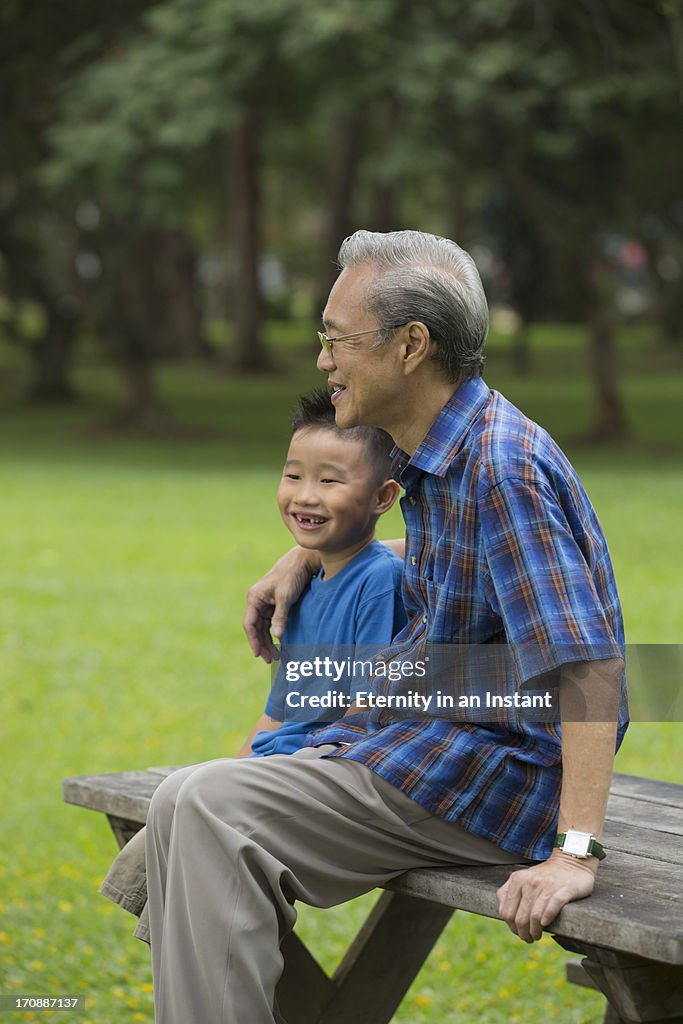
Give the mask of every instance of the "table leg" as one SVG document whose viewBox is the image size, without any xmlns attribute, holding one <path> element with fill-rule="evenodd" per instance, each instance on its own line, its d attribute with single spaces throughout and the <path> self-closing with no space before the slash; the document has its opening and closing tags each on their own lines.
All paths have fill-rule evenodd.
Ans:
<svg viewBox="0 0 683 1024">
<path fill-rule="evenodd" d="M 332 978 L 328 978 L 308 951 L 294 935 L 288 936 L 283 945 L 285 969 L 277 991 L 277 1008 L 291 1024 L 387 1024 L 407 991 L 452 914 L 452 909 L 426 900 L 387 891 L 381 895 Z"/>
<path fill-rule="evenodd" d="M 582 965 L 587 973 L 606 997 L 608 1005 L 604 1024 L 683 1024 L 683 967 L 664 964 L 633 955 L 620 953 L 574 940 L 567 940 L 554 936 L 555 941 L 564 948 L 585 955 Z"/>
<path fill-rule="evenodd" d="M 120 818 L 113 815 L 106 815 L 120 849 L 143 827 L 142 823 Z"/>
</svg>

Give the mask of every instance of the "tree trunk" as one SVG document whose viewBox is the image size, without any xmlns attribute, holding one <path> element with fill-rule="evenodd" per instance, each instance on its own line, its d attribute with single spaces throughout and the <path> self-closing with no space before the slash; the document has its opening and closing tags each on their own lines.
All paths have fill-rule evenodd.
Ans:
<svg viewBox="0 0 683 1024">
<path fill-rule="evenodd" d="M 27 350 L 33 365 L 33 375 L 28 392 L 29 401 L 37 403 L 73 403 L 79 398 L 70 378 L 80 313 L 79 303 L 67 296 L 61 295 L 42 268 L 43 253 L 33 238 L 24 237 L 22 227 L 28 222 L 33 211 L 29 206 L 15 208 L 11 218 L 7 215 L 0 223 L 0 257 L 3 263 L 3 275 L 9 299 L 13 302 L 30 299 L 37 303 L 42 309 L 47 321 L 46 334 L 33 345 L 21 339 L 17 330 L 13 331 L 14 340 Z"/>
<path fill-rule="evenodd" d="M 594 383 L 594 406 L 595 412 L 594 425 L 589 435 L 591 440 L 602 442 L 614 442 L 624 440 L 629 436 L 621 397 L 618 386 L 618 373 L 615 340 L 615 321 L 611 310 L 596 304 L 589 317 L 590 344 Z"/>
<path fill-rule="evenodd" d="M 151 361 L 141 358 L 137 358 L 130 353 L 121 358 L 120 366 L 126 394 L 125 404 L 116 420 L 117 425 L 143 431 L 159 424 L 167 419 L 158 405 L 153 382 L 153 369 Z"/>
<path fill-rule="evenodd" d="M 598 241 L 594 241 L 592 251 L 576 247 L 573 254 L 572 263 L 580 285 L 586 323 L 589 333 L 594 392 L 594 424 L 588 435 L 589 441 L 602 442 L 615 442 L 624 440 L 629 436 L 622 401 L 618 386 L 618 364 L 615 341 L 617 317 L 614 299 L 615 282 L 613 269 L 609 266 Z"/>
<path fill-rule="evenodd" d="M 400 222 L 400 190 L 396 175 L 392 174 L 388 179 L 385 174 L 377 185 L 374 197 L 373 208 L 370 212 L 369 222 L 373 230 L 384 233 L 398 230 L 403 226 Z M 402 117 L 402 104 L 395 90 L 392 90 L 385 95 L 380 111 L 381 118 L 380 131 L 386 148 L 391 145 L 391 141 L 400 137 Z"/>
<path fill-rule="evenodd" d="M 390 232 L 400 229 L 399 201 L 398 188 L 394 182 L 383 182 L 378 187 L 376 191 L 372 222 L 374 231 L 382 232 Z"/>
<path fill-rule="evenodd" d="M 164 299 L 156 277 L 156 261 L 158 254 L 158 234 L 152 229 L 138 230 L 131 224 L 125 236 L 125 241 L 117 250 L 109 279 L 110 287 L 106 300 L 100 311 L 100 331 L 108 339 L 113 361 L 120 368 L 125 394 L 124 403 L 120 413 L 114 419 L 112 426 L 142 431 L 154 428 L 168 419 L 157 399 L 154 387 L 154 368 L 166 348 L 164 332 Z"/>
<path fill-rule="evenodd" d="M 350 234 L 352 225 L 351 204 L 359 157 L 362 125 L 363 121 L 361 114 L 354 112 L 339 117 L 334 128 L 334 139 L 330 149 L 332 156 L 331 172 L 329 181 L 327 205 L 329 216 L 324 242 L 323 256 L 317 291 L 317 306 L 314 316 L 319 317 L 326 303 L 329 292 L 337 276 L 336 259 L 341 242 Z"/>
<path fill-rule="evenodd" d="M 521 319 L 519 325 L 515 330 L 512 339 L 510 354 L 511 354 L 511 363 L 513 372 L 518 376 L 525 376 L 530 373 L 532 361 L 531 356 L 531 327 L 527 320 Z"/>
<path fill-rule="evenodd" d="M 237 371 L 251 373 L 264 372 L 270 369 L 270 360 L 261 338 L 262 312 L 262 300 L 259 276 L 259 230 L 260 208 L 258 129 L 254 112 L 246 109 L 237 127 L 234 138 L 235 152 L 234 178 L 235 188 L 235 229 L 238 264 L 234 311 L 235 338 L 232 365 Z"/>
<path fill-rule="evenodd" d="M 189 360 L 212 360 L 213 351 L 203 338 L 201 307 L 197 285 L 197 256 L 195 247 L 185 231 L 181 230 L 160 231 L 158 249 L 159 285 L 165 300 L 164 310 L 165 336 L 170 353 Z"/>
<path fill-rule="evenodd" d="M 48 317 L 48 328 L 44 337 L 34 345 L 28 347 L 33 364 L 34 372 L 28 395 L 30 401 L 37 404 L 46 404 L 56 403 L 65 404 L 78 402 L 78 395 L 71 382 L 70 376 L 78 322 L 78 315 L 74 312 L 63 312 L 47 309 L 46 313 Z"/>
</svg>

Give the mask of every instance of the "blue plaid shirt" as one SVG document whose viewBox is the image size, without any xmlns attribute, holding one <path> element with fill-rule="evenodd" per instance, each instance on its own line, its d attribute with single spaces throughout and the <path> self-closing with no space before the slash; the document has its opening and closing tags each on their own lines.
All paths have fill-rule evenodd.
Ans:
<svg viewBox="0 0 683 1024">
<path fill-rule="evenodd" d="M 382 655 L 385 660 L 420 656 L 426 644 L 463 645 L 507 644 L 510 651 L 509 691 L 566 663 L 594 658 L 623 657 L 623 626 L 616 585 L 606 542 L 594 510 L 571 465 L 550 436 L 480 378 L 466 380 L 445 405 L 412 458 L 395 448 L 394 475 L 405 489 L 401 504 L 407 530 L 403 596 L 409 622 Z M 393 720 L 390 713 L 354 717 L 314 732 L 308 744 L 347 743 L 332 754 L 361 762 L 430 811 L 525 858 L 544 859 L 550 855 L 557 830 L 561 776 L 561 736 L 558 722 L 532 720 L 511 707 L 488 715 L 469 710 L 466 720 Z M 624 683 L 617 739 L 619 743 L 628 724 Z"/>
</svg>

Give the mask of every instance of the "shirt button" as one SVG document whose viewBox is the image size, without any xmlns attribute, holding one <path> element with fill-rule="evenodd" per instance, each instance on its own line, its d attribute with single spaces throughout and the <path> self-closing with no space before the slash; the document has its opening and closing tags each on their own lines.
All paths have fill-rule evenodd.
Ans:
<svg viewBox="0 0 683 1024">
<path fill-rule="evenodd" d="M 426 624 L 428 620 L 428 616 L 426 614 L 422 616 L 422 622 Z"/>
<path fill-rule="evenodd" d="M 413 506 L 417 504 L 417 500 L 414 496 L 410 495 L 408 500 Z"/>
<path fill-rule="evenodd" d="M 411 564 L 411 565 L 415 566 L 417 561 L 417 560 L 416 556 L 411 556 L 410 560 Z"/>
</svg>

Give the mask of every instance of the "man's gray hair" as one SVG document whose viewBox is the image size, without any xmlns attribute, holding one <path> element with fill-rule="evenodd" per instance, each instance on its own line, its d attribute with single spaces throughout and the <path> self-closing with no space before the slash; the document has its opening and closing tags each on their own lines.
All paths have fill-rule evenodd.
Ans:
<svg viewBox="0 0 683 1024">
<path fill-rule="evenodd" d="M 343 269 L 365 263 L 377 268 L 379 273 L 369 288 L 367 296 L 368 307 L 384 332 L 379 344 L 389 339 L 392 329 L 412 321 L 424 322 L 437 345 L 436 360 L 449 381 L 481 375 L 484 361 L 483 350 L 488 330 L 488 306 L 479 274 L 471 256 L 451 240 L 423 232 L 408 230 L 382 233 L 359 230 L 343 242 L 338 255 L 338 266 Z"/>
</svg>

